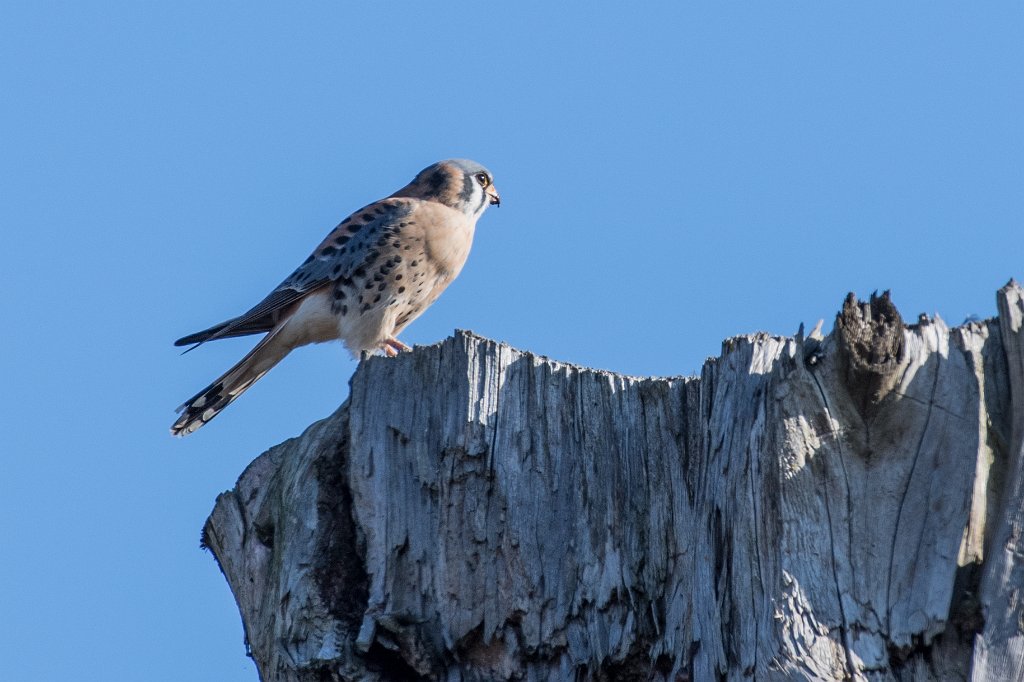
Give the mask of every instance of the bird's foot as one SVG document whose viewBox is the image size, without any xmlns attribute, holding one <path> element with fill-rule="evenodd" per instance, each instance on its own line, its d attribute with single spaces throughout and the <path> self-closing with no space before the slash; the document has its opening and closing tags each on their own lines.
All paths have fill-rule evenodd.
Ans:
<svg viewBox="0 0 1024 682">
<path fill-rule="evenodd" d="M 394 357 L 400 352 L 412 351 L 411 347 L 405 344 L 393 336 L 388 338 L 384 341 L 383 348 L 385 354 L 389 357 Z"/>
<path fill-rule="evenodd" d="M 388 346 L 398 351 L 411 351 L 412 348 L 394 337 L 389 337 L 385 342 Z"/>
</svg>

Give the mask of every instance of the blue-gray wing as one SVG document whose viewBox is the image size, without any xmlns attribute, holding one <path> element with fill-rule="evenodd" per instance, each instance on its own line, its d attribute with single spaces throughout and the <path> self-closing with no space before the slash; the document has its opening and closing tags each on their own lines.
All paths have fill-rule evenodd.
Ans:
<svg viewBox="0 0 1024 682">
<path fill-rule="evenodd" d="M 382 247 L 401 233 L 414 206 L 413 200 L 405 198 L 389 198 L 374 203 L 354 213 L 339 224 L 301 265 L 266 297 L 252 308 L 240 316 L 177 340 L 175 346 L 199 344 L 216 339 L 269 332 L 289 310 L 292 305 L 308 294 L 336 281 L 341 281 L 364 275 L 368 265 L 376 260 Z"/>
</svg>

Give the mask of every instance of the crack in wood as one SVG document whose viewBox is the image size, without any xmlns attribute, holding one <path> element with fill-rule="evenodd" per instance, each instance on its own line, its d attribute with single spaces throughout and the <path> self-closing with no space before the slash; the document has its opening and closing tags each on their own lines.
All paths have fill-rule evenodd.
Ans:
<svg viewBox="0 0 1024 682">
<path fill-rule="evenodd" d="M 1024 670 L 1016 641 L 1024 600 L 1024 479 L 1024 399 L 1023 347 L 1024 297 L 1016 284 L 1000 290 L 1000 321 L 949 330 L 941 320 L 906 328 L 887 293 L 863 303 L 848 299 L 832 334 L 809 342 L 758 334 L 730 339 L 696 378 L 641 379 L 565 365 L 459 331 L 455 338 L 391 359 L 369 358 L 355 372 L 350 399 L 336 414 L 257 459 L 215 507 L 203 534 L 236 596 L 254 661 L 264 681 L 439 679 L 653 680 L 760 679 L 1002 679 Z M 974 486 L 1001 441 L 999 467 L 1011 481 Z M 970 572 L 956 564 L 969 531 L 972 541 Z M 984 342 L 998 328 L 1001 342 Z"/>
</svg>

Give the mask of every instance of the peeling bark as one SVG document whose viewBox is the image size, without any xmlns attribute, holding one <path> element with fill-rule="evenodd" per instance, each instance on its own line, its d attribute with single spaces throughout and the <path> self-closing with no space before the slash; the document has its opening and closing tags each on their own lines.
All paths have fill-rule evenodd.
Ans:
<svg viewBox="0 0 1024 682">
<path fill-rule="evenodd" d="M 249 646 L 263 680 L 686 680 L 736 679 L 983 680 L 1023 678 L 1024 557 L 1024 291 L 1012 281 L 998 293 L 1000 317 L 951 329 L 938 317 L 906 326 L 887 293 L 862 304 L 848 297 L 831 335 L 787 338 L 758 334 L 730 339 L 696 378 L 634 378 L 560 363 L 466 333 L 393 359 L 369 358 L 352 377 L 350 398 L 336 413 L 254 460 L 233 490 L 221 495 L 203 532 L 238 601 Z"/>
</svg>

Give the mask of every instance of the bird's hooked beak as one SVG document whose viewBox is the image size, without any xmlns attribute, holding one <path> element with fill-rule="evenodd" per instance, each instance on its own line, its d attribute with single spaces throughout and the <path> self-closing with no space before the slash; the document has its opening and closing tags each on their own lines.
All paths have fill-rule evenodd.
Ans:
<svg viewBox="0 0 1024 682">
<path fill-rule="evenodd" d="M 500 206 L 501 201 L 500 196 L 493 184 L 488 186 L 485 190 L 486 194 L 490 197 L 490 205 Z"/>
</svg>

